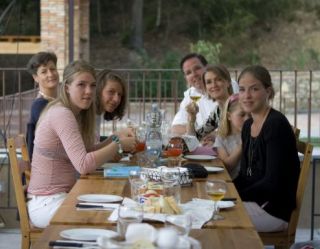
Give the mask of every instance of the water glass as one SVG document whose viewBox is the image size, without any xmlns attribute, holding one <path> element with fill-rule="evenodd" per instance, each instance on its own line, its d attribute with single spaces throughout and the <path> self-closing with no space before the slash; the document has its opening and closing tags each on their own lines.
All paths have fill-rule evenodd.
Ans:
<svg viewBox="0 0 320 249">
<path fill-rule="evenodd" d="M 126 205 L 121 204 L 118 209 L 118 214 L 117 231 L 120 236 L 125 237 L 128 225 L 132 223 L 141 223 L 143 219 L 143 206 L 138 203 L 133 203 L 131 204 L 124 204 Z"/>
<path fill-rule="evenodd" d="M 190 214 L 183 214 L 179 215 L 167 215 L 165 219 L 165 227 L 169 227 L 173 228 L 177 231 L 180 236 L 188 236 L 192 226 L 192 218 Z"/>
<path fill-rule="evenodd" d="M 178 168 L 171 168 L 163 167 L 160 172 L 162 183 L 163 181 L 164 187 L 164 196 L 173 196 L 177 204 L 180 204 L 181 196 L 181 189 L 179 181 L 180 177 L 180 173 Z"/>
</svg>

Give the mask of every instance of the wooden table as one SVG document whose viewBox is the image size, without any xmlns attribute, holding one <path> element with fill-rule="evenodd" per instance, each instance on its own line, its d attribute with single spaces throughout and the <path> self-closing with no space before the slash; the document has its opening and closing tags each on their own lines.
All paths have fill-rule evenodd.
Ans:
<svg viewBox="0 0 320 249">
<path fill-rule="evenodd" d="M 214 248 L 225 249 L 245 249 L 250 248 L 259 249 L 263 249 L 264 247 L 256 231 L 249 229 L 198 229 L 196 230 L 191 230 L 190 236 L 200 241 L 203 249 L 210 249 Z M 32 249 L 49 249 L 49 241 L 55 240 L 62 239 L 59 235 L 60 231 L 68 229 L 79 228 L 79 226 L 55 225 L 51 225 L 45 229 L 41 237 L 32 247 Z M 106 229 L 115 230 L 115 227 L 103 227 L 99 226 L 96 228 L 102 228 Z"/>
<path fill-rule="evenodd" d="M 232 182 L 232 180 L 228 172 L 225 168 L 221 160 L 219 159 L 213 159 L 215 160 L 207 161 L 184 161 L 183 164 L 188 163 L 198 163 L 204 166 L 212 166 L 221 167 L 225 169 L 223 172 L 215 173 L 209 173 L 209 174 L 208 178 L 194 178 L 193 181 L 206 181 L 207 179 L 216 178 L 217 174 L 219 178 L 219 179 L 224 180 L 228 182 Z M 99 179 L 101 180 L 108 179 L 103 176 L 103 171 L 100 167 L 98 170 L 89 174 L 85 175 L 81 175 L 81 179 Z M 122 163 L 128 165 L 138 165 L 131 162 L 126 162 Z"/>
<path fill-rule="evenodd" d="M 76 210 L 76 204 L 78 203 L 77 196 L 90 193 L 95 194 L 112 194 L 130 197 L 130 189 L 128 180 L 103 180 L 105 181 L 94 179 L 79 179 L 69 194 L 50 222 L 50 224 L 63 225 L 85 225 L 92 226 L 99 225 L 110 226 L 110 221 L 107 221 L 111 211 Z M 254 228 L 246 212 L 239 196 L 233 184 L 234 183 L 228 183 L 228 191 L 225 197 L 233 197 L 237 198 L 237 202 L 235 206 L 231 208 L 221 210 L 221 214 L 226 218 L 220 221 L 210 222 L 205 226 L 208 228 Z M 181 202 L 184 203 L 191 200 L 195 197 L 204 199 L 208 199 L 205 189 L 205 181 L 195 182 L 189 187 L 182 187 L 181 192 Z"/>
<path fill-rule="evenodd" d="M 125 189 L 126 185 L 128 185 L 128 180 L 109 180 L 103 181 L 91 179 L 79 179 L 69 193 L 59 209 L 57 211 L 50 222 L 50 224 L 87 225 L 107 225 L 109 224 L 107 220 L 111 212 L 109 211 L 91 211 L 85 210 L 77 211 L 75 205 L 79 202 L 76 197 L 83 194 L 110 194 L 123 196 Z"/>
</svg>

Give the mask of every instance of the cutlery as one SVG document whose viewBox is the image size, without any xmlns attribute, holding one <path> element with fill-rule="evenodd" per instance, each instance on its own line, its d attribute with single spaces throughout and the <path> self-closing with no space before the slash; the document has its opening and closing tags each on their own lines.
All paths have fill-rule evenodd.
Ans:
<svg viewBox="0 0 320 249">
<path fill-rule="evenodd" d="M 75 205 L 77 206 L 75 207 L 80 208 L 94 209 L 99 208 L 108 210 L 112 210 L 116 208 L 114 207 L 110 207 L 102 205 L 97 205 L 83 204 L 79 204 L 79 203 Z"/>
<path fill-rule="evenodd" d="M 90 242 L 74 241 L 59 240 L 55 241 L 51 241 L 49 242 L 49 246 L 55 248 L 84 248 L 88 249 L 90 248 L 94 249 L 99 247 L 98 246 L 96 242 Z"/>
<path fill-rule="evenodd" d="M 231 201 L 236 202 L 237 200 L 237 198 L 222 198 L 221 201 Z"/>
</svg>

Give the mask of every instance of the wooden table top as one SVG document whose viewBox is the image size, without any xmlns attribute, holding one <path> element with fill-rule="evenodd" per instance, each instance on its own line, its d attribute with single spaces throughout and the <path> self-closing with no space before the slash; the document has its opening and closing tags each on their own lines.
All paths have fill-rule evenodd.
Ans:
<svg viewBox="0 0 320 249">
<path fill-rule="evenodd" d="M 130 188 L 128 180 L 103 180 L 105 181 L 94 179 L 79 179 L 67 197 L 50 222 L 50 224 L 63 225 L 90 225 L 88 226 L 100 225 L 109 226 L 110 224 L 108 218 L 112 211 L 80 210 L 76 210 L 76 204 L 78 203 L 77 196 L 84 194 L 113 194 L 123 196 L 130 197 Z M 228 183 L 228 190 L 225 197 L 234 197 L 238 199 L 235 206 L 230 208 L 221 210 L 221 215 L 226 218 L 223 220 L 207 223 L 206 228 L 254 228 L 249 218 L 238 194 L 233 184 L 234 183 Z M 205 190 L 205 181 L 193 182 L 192 186 L 184 187 L 181 188 L 181 202 L 184 203 L 191 200 L 195 197 L 205 199 L 209 199 Z"/>
<path fill-rule="evenodd" d="M 256 231 L 249 229 L 198 229 L 196 230 L 191 230 L 190 236 L 200 241 L 203 249 L 219 248 L 220 249 L 246 249 L 248 248 L 263 249 L 264 247 Z M 49 249 L 49 241 L 61 239 L 64 239 L 59 236 L 60 231 L 68 229 L 79 228 L 79 226 L 57 225 L 51 225 L 45 229 L 42 235 L 36 243 L 32 245 L 32 249 Z M 115 227 L 103 227 L 99 226 L 96 228 L 102 228 L 106 229 L 115 230 Z"/>
<path fill-rule="evenodd" d="M 74 186 L 70 192 L 68 193 L 67 197 L 57 211 L 50 222 L 52 224 L 85 225 L 108 225 L 107 219 L 111 213 L 110 211 L 92 211 L 84 210 L 78 211 L 75 206 L 79 202 L 76 197 L 83 194 L 110 194 L 123 196 L 124 190 L 129 181 L 125 180 L 107 180 L 103 181 L 91 179 L 79 179 Z"/>
<path fill-rule="evenodd" d="M 215 160 L 207 161 L 196 161 L 186 160 L 182 163 L 198 163 L 204 166 L 212 166 L 221 167 L 225 169 L 224 171 L 217 173 L 209 173 L 209 174 L 208 178 L 194 178 L 193 181 L 206 181 L 207 179 L 216 178 L 216 175 L 219 175 L 219 178 L 228 182 L 232 182 L 232 180 L 228 172 L 225 168 L 221 160 L 219 159 L 213 159 Z M 98 179 L 102 180 L 105 179 L 113 179 L 111 178 L 105 178 L 103 175 L 103 171 L 100 167 L 98 170 L 89 174 L 85 175 L 81 175 L 81 179 Z M 137 165 L 131 162 L 126 162 L 122 164 L 131 165 Z"/>
</svg>

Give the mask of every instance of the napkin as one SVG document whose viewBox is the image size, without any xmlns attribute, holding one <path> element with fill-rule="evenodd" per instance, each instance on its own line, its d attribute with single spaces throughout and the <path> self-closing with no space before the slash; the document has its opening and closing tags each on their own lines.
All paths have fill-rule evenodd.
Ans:
<svg viewBox="0 0 320 249">
<path fill-rule="evenodd" d="M 130 171 L 133 170 L 140 171 L 140 167 L 138 166 L 112 166 L 114 167 L 104 169 L 104 177 L 120 178 L 124 178 L 129 176 Z"/>
<path fill-rule="evenodd" d="M 157 231 L 152 225 L 145 223 L 132 223 L 128 225 L 127 230 L 125 236 L 126 241 L 130 243 L 134 242 L 138 240 L 146 240 L 154 243 L 157 237 Z"/>
<path fill-rule="evenodd" d="M 204 224 L 211 219 L 213 213 L 214 207 L 213 201 L 209 200 L 201 199 L 197 198 L 193 198 L 192 201 L 186 203 L 181 205 L 184 211 L 184 213 L 188 213 L 192 218 L 192 229 L 201 229 Z M 229 207 L 234 204 L 233 202 L 229 201 L 220 201 L 218 204 L 219 208 Z"/>
<path fill-rule="evenodd" d="M 196 149 L 199 145 L 200 144 L 199 141 L 196 136 L 188 135 L 183 135 L 181 136 L 184 141 L 186 144 L 188 148 L 188 149 L 190 152 Z"/>
<path fill-rule="evenodd" d="M 85 202 L 81 202 L 76 205 L 77 210 L 90 210 L 88 211 L 97 210 L 104 210 L 102 211 L 109 210 L 113 210 L 118 208 L 119 206 L 119 204 L 110 203 L 104 204 L 106 203 L 101 203 Z"/>
</svg>

